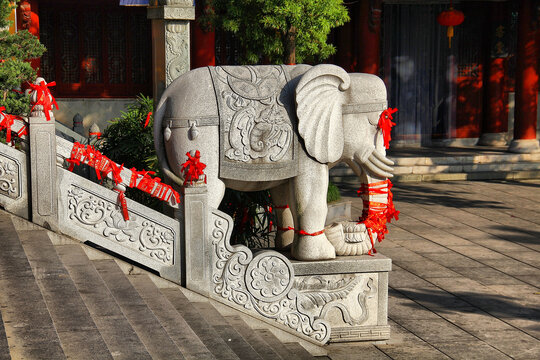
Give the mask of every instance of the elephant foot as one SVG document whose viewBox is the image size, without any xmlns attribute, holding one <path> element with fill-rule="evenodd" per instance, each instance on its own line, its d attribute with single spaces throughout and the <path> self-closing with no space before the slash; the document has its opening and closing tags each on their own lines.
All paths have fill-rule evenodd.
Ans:
<svg viewBox="0 0 540 360">
<path fill-rule="evenodd" d="M 338 256 L 354 256 L 366 254 L 372 249 L 371 241 L 367 230 L 364 224 L 350 221 L 344 221 L 346 222 L 335 223 L 325 229 L 328 239 L 335 249 Z M 377 234 L 373 234 L 375 240 Z"/>
<path fill-rule="evenodd" d="M 292 256 L 296 259 L 306 261 L 323 260 L 334 259 L 336 255 L 335 249 L 324 234 L 313 236 L 299 236 L 298 240 L 293 243 L 292 250 Z"/>
</svg>

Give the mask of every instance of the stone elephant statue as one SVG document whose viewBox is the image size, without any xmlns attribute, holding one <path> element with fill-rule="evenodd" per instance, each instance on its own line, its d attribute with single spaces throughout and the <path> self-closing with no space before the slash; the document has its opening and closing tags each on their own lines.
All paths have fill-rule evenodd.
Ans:
<svg viewBox="0 0 540 360">
<path fill-rule="evenodd" d="M 198 68 L 180 76 L 165 91 L 156 109 L 154 117 L 154 138 L 159 161 L 166 177 L 181 186 L 185 183 L 181 169 L 188 152 L 200 151 L 201 161 L 207 165 L 206 172 L 210 207 L 218 208 L 226 187 L 243 191 L 255 191 L 269 189 L 278 208 L 278 225 L 281 229 L 276 242 L 282 246 L 292 243 L 292 256 L 300 260 L 319 260 L 335 258 L 336 251 L 324 232 L 327 209 L 327 193 L 329 169 L 339 162 L 346 162 L 364 183 L 378 182 L 392 176 L 392 161 L 386 157 L 382 134 L 378 126 L 379 116 L 387 107 L 386 88 L 381 79 L 373 75 L 356 73 L 349 74 L 338 66 L 322 64 L 313 67 L 308 65 L 276 66 L 231 66 Z"/>
</svg>

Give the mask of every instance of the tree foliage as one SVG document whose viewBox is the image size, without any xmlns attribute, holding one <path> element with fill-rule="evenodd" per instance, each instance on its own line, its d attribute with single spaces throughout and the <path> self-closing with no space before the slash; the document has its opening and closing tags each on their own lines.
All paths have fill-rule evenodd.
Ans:
<svg viewBox="0 0 540 360">
<path fill-rule="evenodd" d="M 251 64 L 259 63 L 263 60 L 272 63 L 287 63 L 306 62 L 325 59 L 336 51 L 333 45 L 327 43 L 327 37 L 332 28 L 342 25 L 350 19 L 342 0 L 208 0 L 205 15 L 202 19 L 203 24 L 234 33 L 243 48 L 242 60 L 246 63 Z"/>
<path fill-rule="evenodd" d="M 8 113 L 26 115 L 29 111 L 29 99 L 28 95 L 18 93 L 12 90 L 20 89 L 22 84 L 35 80 L 36 72 L 26 60 L 38 58 L 43 54 L 45 48 L 36 37 L 26 30 L 21 30 L 12 35 L 9 31 L 10 22 L 8 18 L 12 10 L 17 5 L 8 0 L 0 0 L 0 106 L 5 106 Z"/>
</svg>

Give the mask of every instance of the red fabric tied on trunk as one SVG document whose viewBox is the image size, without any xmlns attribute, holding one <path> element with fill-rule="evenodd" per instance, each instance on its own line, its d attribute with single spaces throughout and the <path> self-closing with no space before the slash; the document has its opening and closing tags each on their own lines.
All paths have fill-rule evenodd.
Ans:
<svg viewBox="0 0 540 360">
<path fill-rule="evenodd" d="M 363 200 L 363 208 L 362 217 L 359 221 L 359 223 L 363 223 L 366 227 L 372 244 L 372 250 L 368 251 L 368 255 L 372 255 L 371 252 L 376 253 L 375 245 L 373 239 L 373 233 L 376 233 L 378 242 L 381 242 L 388 231 L 386 224 L 392 221 L 392 219 L 398 220 L 399 211 L 396 210 L 393 201 L 393 195 L 391 191 L 392 186 L 393 186 L 390 180 L 386 180 L 380 182 L 368 184 L 363 184 L 358 191 L 358 196 L 370 196 L 387 194 L 387 203 L 375 202 L 367 200 Z"/>
</svg>

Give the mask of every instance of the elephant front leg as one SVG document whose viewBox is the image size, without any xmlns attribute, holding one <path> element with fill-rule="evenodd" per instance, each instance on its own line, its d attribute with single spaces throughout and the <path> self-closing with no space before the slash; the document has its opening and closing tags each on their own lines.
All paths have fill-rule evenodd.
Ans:
<svg viewBox="0 0 540 360">
<path fill-rule="evenodd" d="M 315 163 L 310 163 L 310 167 L 301 169 L 301 174 L 294 180 L 294 186 L 297 203 L 296 208 L 299 220 L 295 227 L 297 237 L 292 246 L 292 256 L 299 260 L 323 260 L 336 258 L 335 249 L 329 241 L 324 233 L 324 227 L 327 214 L 328 165 Z"/>
</svg>

